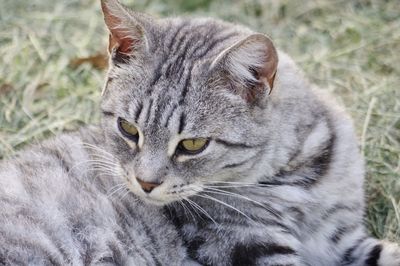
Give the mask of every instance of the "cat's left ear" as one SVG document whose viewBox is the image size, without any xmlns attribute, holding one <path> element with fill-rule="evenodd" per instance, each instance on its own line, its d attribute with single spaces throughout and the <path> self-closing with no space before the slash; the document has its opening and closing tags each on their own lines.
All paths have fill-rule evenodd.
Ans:
<svg viewBox="0 0 400 266">
<path fill-rule="evenodd" d="M 212 64 L 212 67 L 219 68 L 218 72 L 223 71 L 227 79 L 233 84 L 231 86 L 235 93 L 240 94 L 246 101 L 251 103 L 255 101 L 263 94 L 270 94 L 273 88 L 275 76 L 278 64 L 278 57 L 277 52 L 271 40 L 266 35 L 260 34 L 253 34 L 238 42 L 223 52 L 216 58 Z"/>
<path fill-rule="evenodd" d="M 134 17 L 132 12 L 128 10 L 116 0 L 100 0 L 105 22 L 110 32 L 109 41 L 109 53 L 117 60 L 125 59 L 130 56 L 137 55 L 144 52 L 147 47 L 147 42 L 144 29 L 141 23 Z"/>
</svg>

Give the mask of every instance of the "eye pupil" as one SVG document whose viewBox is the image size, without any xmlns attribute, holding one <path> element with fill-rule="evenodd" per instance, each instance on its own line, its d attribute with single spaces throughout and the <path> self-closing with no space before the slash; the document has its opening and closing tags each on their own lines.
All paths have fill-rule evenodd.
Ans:
<svg viewBox="0 0 400 266">
<path fill-rule="evenodd" d="M 179 151 L 183 153 L 190 154 L 197 154 L 201 152 L 205 149 L 208 144 L 209 141 L 207 139 L 203 138 L 198 138 L 196 139 L 190 139 L 182 140 L 179 145 L 178 148 Z"/>
<path fill-rule="evenodd" d="M 137 142 L 139 137 L 138 130 L 136 127 L 124 119 L 120 118 L 118 118 L 118 127 L 122 134 L 126 137 L 136 142 Z"/>
</svg>

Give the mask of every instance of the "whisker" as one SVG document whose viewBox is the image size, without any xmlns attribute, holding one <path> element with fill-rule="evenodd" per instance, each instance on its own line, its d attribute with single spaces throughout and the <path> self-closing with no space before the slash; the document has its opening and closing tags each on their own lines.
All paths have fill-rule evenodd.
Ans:
<svg viewBox="0 0 400 266">
<path fill-rule="evenodd" d="M 224 181 L 214 180 L 212 181 L 203 181 L 203 183 L 214 183 L 229 184 L 240 184 L 240 185 L 242 184 L 253 185 L 257 183 L 244 182 L 234 181 Z"/>
<path fill-rule="evenodd" d="M 197 217 L 198 217 L 202 220 L 204 220 L 202 216 L 198 211 L 199 210 L 195 208 L 194 205 L 191 204 L 187 199 L 183 198 L 180 200 L 187 202 L 190 208 L 192 208 Z"/>
<path fill-rule="evenodd" d="M 93 165 L 89 165 L 91 166 L 87 168 L 90 170 L 102 170 L 118 175 L 120 174 L 120 171 L 117 171 L 120 169 L 115 169 L 115 168 L 100 164 L 91 164 Z"/>
<path fill-rule="evenodd" d="M 196 196 L 211 200 L 221 204 L 227 207 L 236 211 L 248 219 L 254 222 L 255 221 L 243 212 L 227 203 L 224 202 L 213 197 L 209 195 L 197 194 L 193 195 Z"/>
<path fill-rule="evenodd" d="M 119 167 L 119 164 L 114 162 L 107 162 L 102 160 L 98 160 L 93 159 L 89 160 L 86 160 L 86 162 L 93 163 L 101 163 L 106 165 Z"/>
<path fill-rule="evenodd" d="M 111 176 L 117 177 L 120 176 L 118 173 L 105 169 L 97 168 L 91 168 L 87 169 L 88 171 L 99 172 L 101 174 L 105 174 Z"/>
<path fill-rule="evenodd" d="M 125 197 L 130 193 L 130 191 L 127 187 L 127 191 L 123 194 L 121 195 L 123 196 L 119 197 L 119 201 L 120 199 L 122 201 L 124 198 Z"/>
<path fill-rule="evenodd" d="M 82 145 L 88 148 L 96 150 L 108 155 L 112 157 L 115 157 L 112 154 L 105 150 L 97 146 L 90 143 L 82 142 Z"/>
<path fill-rule="evenodd" d="M 218 181 L 204 181 L 207 187 L 220 188 L 233 188 L 252 187 L 257 187 L 264 188 L 275 187 L 281 185 L 283 184 L 281 183 L 272 183 L 274 182 L 269 183 L 265 182 L 261 183 L 238 182 Z"/>
<path fill-rule="evenodd" d="M 214 188 L 210 188 L 205 190 L 204 191 L 204 192 L 217 194 L 222 195 L 230 196 L 243 199 L 253 203 L 261 207 L 270 213 L 279 218 L 282 218 L 281 215 L 276 212 L 277 211 L 267 205 L 263 204 L 260 202 L 245 196 L 232 192 Z"/>
<path fill-rule="evenodd" d="M 122 183 L 120 184 L 119 184 L 111 188 L 107 193 L 107 197 L 113 197 L 111 196 L 119 192 L 125 188 L 126 188 L 126 184 Z"/>
<path fill-rule="evenodd" d="M 183 208 L 184 208 L 185 213 L 185 215 L 187 210 L 188 212 L 191 216 L 193 221 L 197 221 L 196 220 L 193 215 L 192 213 L 184 203 L 182 200 L 182 199 L 179 201 L 178 201 Z"/>
<path fill-rule="evenodd" d="M 195 202 L 191 200 L 186 198 L 187 199 L 183 199 L 189 202 L 192 206 L 196 208 L 205 215 L 217 226 L 219 226 L 219 225 L 211 216 L 207 211 L 198 204 Z"/>
<path fill-rule="evenodd" d="M 104 169 L 115 172 L 116 173 L 120 172 L 118 171 L 119 170 L 113 167 L 107 166 L 109 165 L 97 164 L 93 164 L 89 166 L 92 167 L 94 169 Z"/>
<path fill-rule="evenodd" d="M 76 168 L 82 165 L 88 164 L 89 165 L 93 165 L 95 163 L 99 163 L 107 166 L 120 167 L 118 164 L 114 163 L 113 164 L 104 162 L 105 161 L 93 160 L 85 160 L 87 161 L 83 161 L 75 164 L 69 169 L 68 173 L 75 169 Z"/>
<path fill-rule="evenodd" d="M 110 158 L 98 155 L 99 154 L 93 154 L 89 153 L 89 154 L 94 160 L 98 159 L 97 160 L 109 163 L 111 163 L 115 164 L 117 162 L 113 159 L 115 158 Z"/>
</svg>

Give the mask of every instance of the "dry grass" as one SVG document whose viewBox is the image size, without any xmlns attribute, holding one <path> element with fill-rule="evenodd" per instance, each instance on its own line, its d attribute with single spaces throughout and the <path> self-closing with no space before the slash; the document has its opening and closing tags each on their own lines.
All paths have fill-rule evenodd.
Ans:
<svg viewBox="0 0 400 266">
<path fill-rule="evenodd" d="M 189 14 L 214 16 L 245 24 L 270 35 L 278 46 L 293 56 L 314 83 L 334 93 L 347 107 L 354 118 L 360 138 L 362 150 L 366 157 L 368 173 L 367 182 L 368 207 L 367 218 L 370 230 L 375 235 L 400 242 L 400 42 L 400 11 L 397 0 L 387 1 L 376 0 L 340 1 L 321 0 L 303 1 L 245 0 L 241 1 L 179 0 L 174 1 L 160 0 L 123 1 L 139 10 L 162 16 L 166 15 Z M 7 157 L 27 142 L 32 142 L 54 133 L 73 129 L 83 124 L 97 122 L 99 115 L 97 107 L 104 74 L 89 64 L 79 64 L 74 68 L 69 66 L 73 59 L 92 56 L 106 50 L 106 34 L 102 22 L 98 1 L 3 0 L 0 5 L 0 157 Z"/>
</svg>

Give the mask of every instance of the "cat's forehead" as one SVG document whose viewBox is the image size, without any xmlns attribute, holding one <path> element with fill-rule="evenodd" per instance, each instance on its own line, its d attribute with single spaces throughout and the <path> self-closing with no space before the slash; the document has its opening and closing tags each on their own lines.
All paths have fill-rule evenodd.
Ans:
<svg viewBox="0 0 400 266">
<path fill-rule="evenodd" d="M 165 20 L 159 27 L 151 29 L 147 34 L 149 45 L 149 52 L 142 61 L 134 61 L 113 69 L 110 73 L 113 80 L 110 90 L 115 90 L 110 94 L 105 96 L 105 102 L 118 98 L 118 102 L 114 101 L 114 108 L 116 105 L 120 115 L 137 122 L 145 131 L 153 136 L 165 136 L 167 131 L 171 135 L 178 134 L 185 129 L 201 134 L 202 130 L 209 131 L 219 127 L 218 120 L 229 117 L 232 112 L 232 103 L 222 92 L 210 85 L 209 79 L 212 74 L 210 66 L 218 55 L 248 33 L 247 31 L 235 26 L 210 19 L 188 19 L 178 18 Z M 115 97 L 118 93 L 119 97 Z"/>
</svg>

